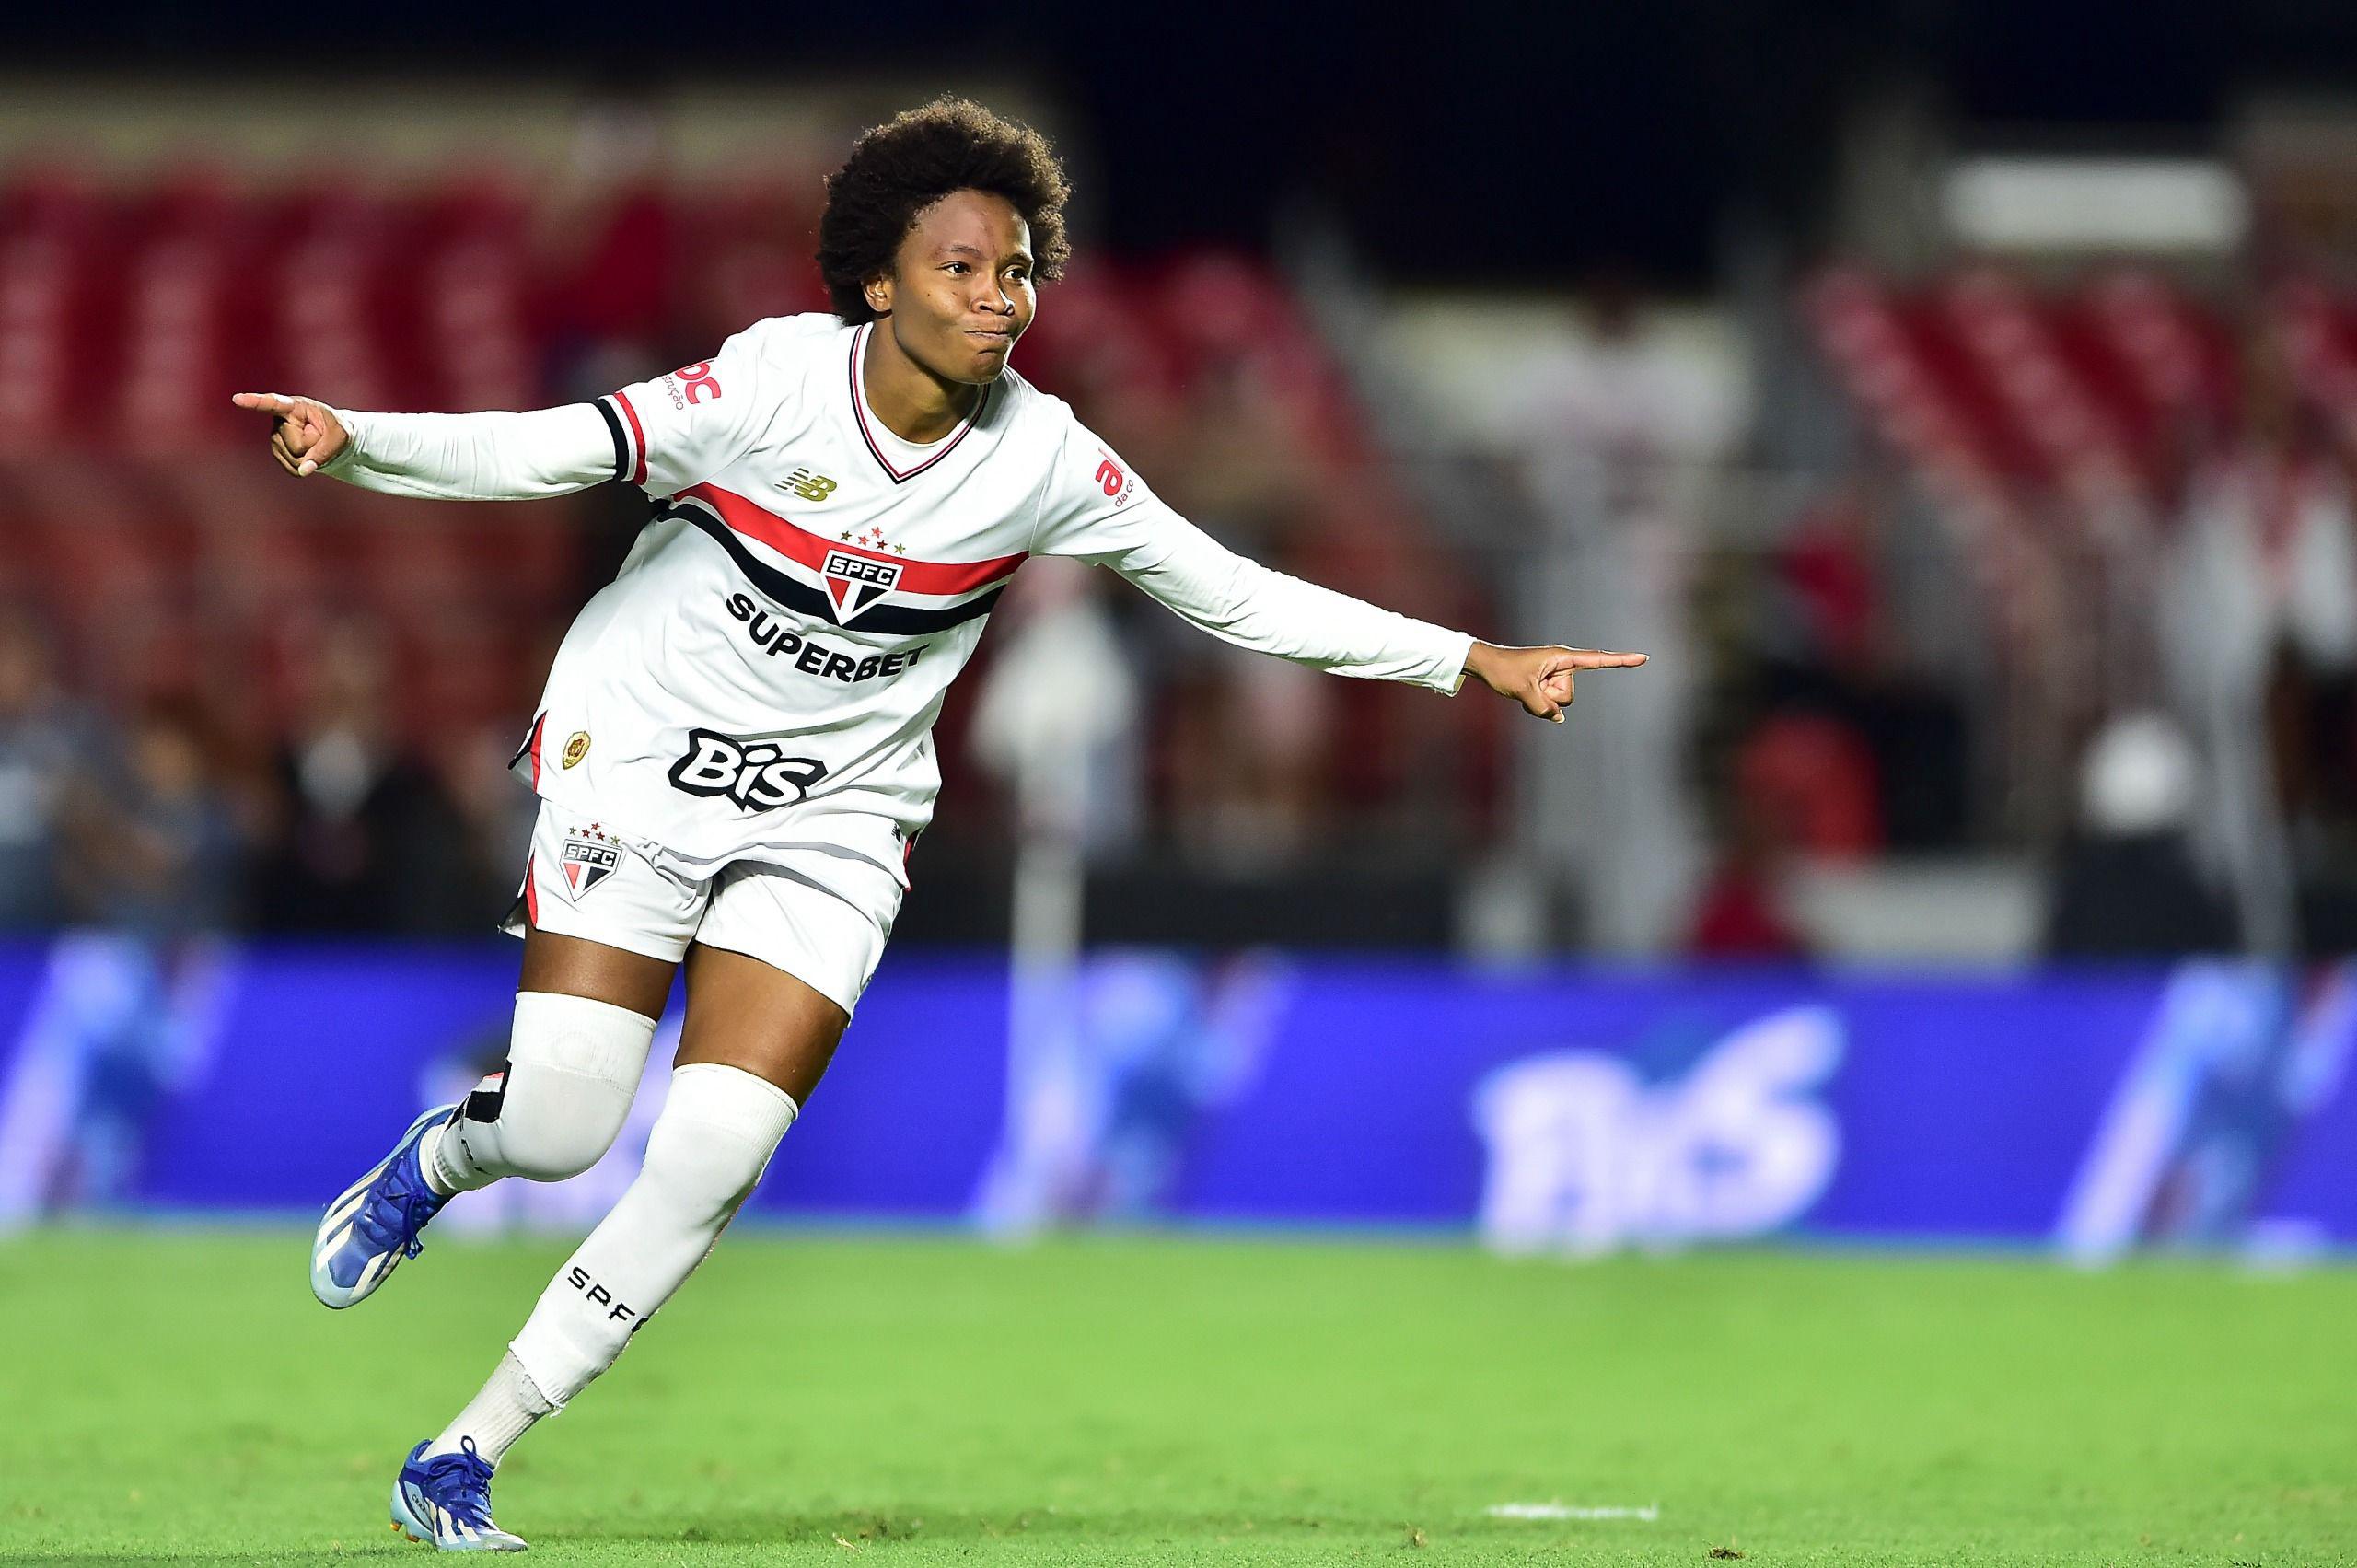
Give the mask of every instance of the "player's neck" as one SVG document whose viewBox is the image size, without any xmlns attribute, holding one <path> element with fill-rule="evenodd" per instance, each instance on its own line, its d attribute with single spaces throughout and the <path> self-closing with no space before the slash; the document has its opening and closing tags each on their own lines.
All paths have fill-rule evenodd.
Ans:
<svg viewBox="0 0 2357 1568">
<path fill-rule="evenodd" d="M 911 357 L 899 346 L 888 319 L 879 319 L 867 337 L 862 366 L 863 390 L 869 411 L 894 434 L 911 444 L 925 445 L 946 436 L 970 412 L 980 393 L 977 387 L 939 378 Z"/>
</svg>

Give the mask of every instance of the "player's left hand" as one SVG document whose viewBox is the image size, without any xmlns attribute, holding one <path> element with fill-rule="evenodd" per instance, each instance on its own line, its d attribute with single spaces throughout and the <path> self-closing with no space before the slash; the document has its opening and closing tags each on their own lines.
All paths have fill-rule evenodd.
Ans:
<svg viewBox="0 0 2357 1568">
<path fill-rule="evenodd" d="M 1499 694 L 1519 702 L 1527 713 L 1561 724 L 1574 698 L 1574 673 L 1584 669 L 1634 668 L 1648 662 L 1645 654 L 1575 648 L 1553 645 L 1525 647 L 1502 646 L 1476 641 L 1468 656 L 1465 668 Z"/>
</svg>

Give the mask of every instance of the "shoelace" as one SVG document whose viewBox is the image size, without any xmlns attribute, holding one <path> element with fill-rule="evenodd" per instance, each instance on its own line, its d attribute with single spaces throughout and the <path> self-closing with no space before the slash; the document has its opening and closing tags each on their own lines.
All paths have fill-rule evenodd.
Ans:
<svg viewBox="0 0 2357 1568">
<path fill-rule="evenodd" d="M 435 1456 L 424 1465 L 428 1490 L 436 1504 L 459 1523 L 475 1529 L 495 1529 L 490 1516 L 488 1489 L 493 1472 L 492 1464 L 481 1458 L 472 1436 L 461 1437 L 461 1452 Z"/>
<path fill-rule="evenodd" d="M 382 1251 L 400 1239 L 404 1258 L 413 1260 L 422 1252 L 424 1244 L 418 1233 L 446 1201 L 421 1179 L 412 1182 L 407 1174 L 407 1160 L 397 1161 L 386 1171 L 382 1191 L 365 1202 L 354 1226 L 375 1251 Z"/>
</svg>

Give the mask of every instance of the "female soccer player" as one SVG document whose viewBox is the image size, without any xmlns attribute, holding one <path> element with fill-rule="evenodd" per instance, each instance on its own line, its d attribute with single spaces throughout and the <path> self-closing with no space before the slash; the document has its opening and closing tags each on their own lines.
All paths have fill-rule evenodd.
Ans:
<svg viewBox="0 0 2357 1568">
<path fill-rule="evenodd" d="M 488 1482 L 505 1450 L 605 1370 L 714 1245 L 820 1078 L 881 954 L 903 893 L 907 845 L 928 822 L 939 781 L 929 731 L 1008 579 L 1033 552 L 1100 563 L 1219 638 L 1349 676 L 1405 680 L 1453 694 L 1469 672 L 1538 716 L 1561 721 L 1578 670 L 1640 665 L 1642 655 L 1489 645 L 1303 583 L 1232 554 L 1173 512 L 1070 412 L 1009 369 L 1010 354 L 1066 256 L 1064 175 L 1045 139 L 969 101 L 945 98 L 867 132 L 830 181 L 818 255 L 834 312 L 758 321 L 705 360 L 586 403 L 529 412 L 409 415 L 342 412 L 309 398 L 239 393 L 237 405 L 272 416 L 271 449 L 286 470 L 410 497 L 518 499 L 561 495 L 613 479 L 644 488 L 658 508 L 613 582 L 590 599 L 564 639 L 517 765 L 543 800 L 511 929 L 526 941 L 508 1059 L 460 1104 L 429 1109 L 326 1211 L 311 1258 L 312 1288 L 329 1307 L 350 1307 L 381 1286 L 449 1197 L 510 1176 L 559 1181 L 593 1166 L 621 1129 L 676 969 L 685 963 L 688 1006 L 674 1074 L 639 1177 L 552 1283 L 481 1393 L 409 1456 L 391 1496 L 394 1525 L 445 1550 L 520 1550 L 526 1542 L 493 1524 Z"/>
</svg>

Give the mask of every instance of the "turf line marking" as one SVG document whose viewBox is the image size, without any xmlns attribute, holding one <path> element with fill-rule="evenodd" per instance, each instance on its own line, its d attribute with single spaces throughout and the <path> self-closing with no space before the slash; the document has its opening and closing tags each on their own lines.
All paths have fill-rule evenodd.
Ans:
<svg viewBox="0 0 2357 1568">
<path fill-rule="evenodd" d="M 1659 1517 L 1659 1504 L 1649 1504 L 1642 1507 L 1568 1505 L 1557 1503 L 1510 1503 L 1490 1506 L 1484 1511 L 1492 1517 L 1531 1520 L 1596 1520 L 1624 1519 L 1655 1523 Z"/>
</svg>

